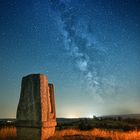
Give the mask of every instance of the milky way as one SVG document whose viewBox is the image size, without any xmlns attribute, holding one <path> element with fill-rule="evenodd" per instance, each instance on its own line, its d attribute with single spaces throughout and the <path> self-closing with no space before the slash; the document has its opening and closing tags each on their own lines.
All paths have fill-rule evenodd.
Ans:
<svg viewBox="0 0 140 140">
<path fill-rule="evenodd" d="M 69 54 L 74 60 L 74 62 L 77 68 L 82 72 L 85 79 L 88 83 L 87 82 L 88 89 L 95 93 L 99 93 L 99 89 L 101 89 L 101 82 L 102 84 L 101 78 L 98 71 L 102 62 L 105 58 L 107 48 L 104 48 L 98 41 L 95 37 L 94 33 L 90 30 L 90 21 L 87 19 L 82 17 L 78 17 L 77 14 L 79 13 L 79 9 L 72 6 L 71 5 L 70 1 L 56 1 L 53 3 L 52 1 L 51 5 L 53 9 L 54 13 L 53 12 L 60 33 L 60 37 L 58 38 L 63 41 L 65 49 L 69 52 Z"/>
</svg>

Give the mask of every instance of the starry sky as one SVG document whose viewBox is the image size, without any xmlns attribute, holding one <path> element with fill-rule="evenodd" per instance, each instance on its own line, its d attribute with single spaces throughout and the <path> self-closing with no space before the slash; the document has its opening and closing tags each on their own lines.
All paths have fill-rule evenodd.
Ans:
<svg viewBox="0 0 140 140">
<path fill-rule="evenodd" d="M 22 77 L 32 73 L 42 73 L 48 76 L 49 82 L 54 83 L 55 89 L 55 94 L 57 117 L 87 117 L 115 114 L 123 114 L 140 113 L 140 28 L 140 0 L 0 0 L 0 118 L 16 117 L 17 102 L 19 102 L 21 81 Z"/>
</svg>

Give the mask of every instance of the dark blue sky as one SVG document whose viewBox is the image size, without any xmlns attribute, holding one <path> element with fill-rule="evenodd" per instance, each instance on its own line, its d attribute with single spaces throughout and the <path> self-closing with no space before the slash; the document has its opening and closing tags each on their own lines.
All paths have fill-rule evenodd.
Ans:
<svg viewBox="0 0 140 140">
<path fill-rule="evenodd" d="M 0 83 L 0 117 L 15 117 L 18 102 L 20 94 L 20 86 L 22 77 L 32 73 L 43 73 L 47 75 L 50 82 L 53 82 L 55 86 L 55 93 L 57 113 L 57 117 L 88 117 L 94 115 L 119 114 L 132 113 L 140 113 L 139 106 L 140 108 L 140 0 L 88 0 L 19 0 L 0 0 Z"/>
</svg>

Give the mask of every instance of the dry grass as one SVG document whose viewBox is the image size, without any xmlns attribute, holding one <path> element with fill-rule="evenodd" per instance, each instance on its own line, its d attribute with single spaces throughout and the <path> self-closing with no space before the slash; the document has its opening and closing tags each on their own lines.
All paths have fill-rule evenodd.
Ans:
<svg viewBox="0 0 140 140">
<path fill-rule="evenodd" d="M 70 136 L 80 135 L 85 136 L 92 136 L 96 138 L 97 137 L 107 138 L 111 138 L 113 140 L 140 140 L 140 131 L 135 131 L 137 130 L 133 131 L 126 132 L 114 131 L 107 131 L 99 129 L 95 129 L 88 131 L 82 131 L 78 130 L 68 129 L 69 130 L 56 131 L 54 137 L 55 140 L 57 137 L 61 138 L 59 137 Z"/>
<path fill-rule="evenodd" d="M 15 139 L 16 137 L 16 128 L 14 127 L 3 127 L 5 128 L 0 128 L 0 140 L 6 140 Z"/>
<path fill-rule="evenodd" d="M 135 131 L 137 130 L 133 131 L 126 132 L 114 131 L 107 131 L 99 129 L 95 129 L 88 131 L 83 131 L 71 129 L 66 129 L 68 130 L 56 131 L 55 133 L 53 137 L 54 138 L 50 138 L 53 140 L 56 139 L 54 140 L 60 139 L 67 136 L 77 136 L 75 135 L 84 136 L 92 136 L 96 138 L 97 137 L 109 138 L 109 137 L 113 139 L 111 140 L 140 140 L 140 131 Z M 16 139 L 16 128 L 12 127 L 4 127 L 6 128 L 1 128 L 0 131 L 0 140 Z"/>
</svg>

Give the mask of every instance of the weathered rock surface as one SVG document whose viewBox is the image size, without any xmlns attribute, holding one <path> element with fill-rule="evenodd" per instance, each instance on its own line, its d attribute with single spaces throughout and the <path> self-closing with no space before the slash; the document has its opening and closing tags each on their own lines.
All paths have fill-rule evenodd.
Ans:
<svg viewBox="0 0 140 140">
<path fill-rule="evenodd" d="M 54 88 L 53 84 L 48 84 L 48 80 L 46 76 L 41 74 L 32 74 L 25 77 L 23 77 L 22 82 L 20 98 L 17 110 L 17 120 L 16 124 L 17 128 L 17 136 L 21 138 L 19 139 L 27 139 L 25 140 L 31 139 L 35 139 L 35 138 L 31 136 L 35 135 L 34 136 L 36 135 L 40 137 L 37 138 L 42 140 L 47 138 L 50 136 L 52 136 L 55 130 L 56 122 L 55 99 L 54 101 Z M 37 135 L 40 134 L 40 135 L 41 136 Z"/>
</svg>

